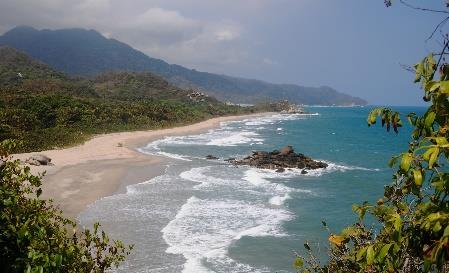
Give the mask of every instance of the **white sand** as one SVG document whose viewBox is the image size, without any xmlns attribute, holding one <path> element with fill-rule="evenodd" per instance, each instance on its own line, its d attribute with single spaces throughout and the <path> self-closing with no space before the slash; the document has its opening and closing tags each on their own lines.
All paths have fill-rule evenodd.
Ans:
<svg viewBox="0 0 449 273">
<path fill-rule="evenodd" d="M 166 136 L 191 134 L 196 133 L 219 126 L 220 122 L 232 120 L 238 120 L 254 116 L 267 115 L 266 114 L 220 117 L 186 126 L 157 130 L 127 132 L 98 135 L 81 145 L 65 149 L 50 150 L 34 153 L 15 154 L 12 158 L 17 158 L 23 161 L 34 154 L 43 154 L 51 158 L 54 165 L 50 166 L 31 166 L 33 173 L 39 173 L 46 172 L 43 182 L 43 198 L 49 198 L 54 200 L 68 216 L 74 217 L 88 205 L 103 197 L 113 194 L 118 191 L 123 183 L 130 184 L 137 183 L 150 179 L 163 173 L 165 159 L 160 157 L 144 155 L 136 151 L 135 148 L 146 143 Z M 132 181 L 122 181 L 122 179 L 132 166 L 141 166 L 149 170 L 145 174 L 133 177 Z"/>
</svg>

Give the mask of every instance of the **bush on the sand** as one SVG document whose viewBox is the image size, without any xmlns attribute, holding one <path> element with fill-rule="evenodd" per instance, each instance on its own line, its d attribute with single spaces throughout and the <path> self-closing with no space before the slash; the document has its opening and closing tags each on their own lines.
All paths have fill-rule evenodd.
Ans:
<svg viewBox="0 0 449 273">
<path fill-rule="evenodd" d="M 16 142 L 7 140 L 0 142 L 0 264 L 1 272 L 102 272 L 118 264 L 125 259 L 132 247 L 126 246 L 120 241 L 110 239 L 100 228 L 99 224 L 95 224 L 93 231 L 86 229 L 75 231 L 76 223 L 63 216 L 61 211 L 54 206 L 51 201 L 40 199 L 41 191 L 41 176 L 31 175 L 29 167 L 23 167 L 18 160 L 13 161 L 9 156 L 9 151 L 15 148 Z"/>
</svg>

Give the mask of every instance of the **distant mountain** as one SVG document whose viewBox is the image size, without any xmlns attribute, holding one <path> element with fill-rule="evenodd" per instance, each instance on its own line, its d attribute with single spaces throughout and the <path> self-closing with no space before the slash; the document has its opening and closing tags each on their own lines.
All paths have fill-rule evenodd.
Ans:
<svg viewBox="0 0 449 273">
<path fill-rule="evenodd" d="M 96 76 L 90 79 L 86 79 L 78 77 L 70 77 L 61 72 L 57 71 L 45 64 L 33 59 L 24 53 L 8 46 L 0 46 L 0 94 L 4 93 L 9 96 L 19 92 L 25 95 L 52 94 L 59 93 L 59 94 L 98 98 L 106 98 L 124 101 L 147 99 L 189 101 L 189 92 L 171 84 L 161 77 L 148 72 L 107 72 Z M 208 97 L 207 100 L 212 102 L 218 102 L 214 97 Z"/>
<path fill-rule="evenodd" d="M 256 80 L 239 78 L 198 71 L 174 64 L 169 64 L 164 61 L 149 57 L 143 53 L 134 49 L 128 45 L 114 39 L 107 39 L 99 33 L 93 30 L 75 29 L 49 30 L 37 30 L 31 27 L 17 27 L 0 36 L 0 44 L 8 45 L 24 52 L 56 69 L 72 75 L 87 76 L 94 76 L 109 71 L 149 71 L 158 75 L 181 88 L 198 88 L 221 100 L 242 103 L 254 103 L 262 101 L 286 99 L 299 104 L 318 105 L 363 105 L 368 104 L 365 100 L 338 92 L 330 87 L 306 87 L 289 84 L 274 84 Z"/>
</svg>

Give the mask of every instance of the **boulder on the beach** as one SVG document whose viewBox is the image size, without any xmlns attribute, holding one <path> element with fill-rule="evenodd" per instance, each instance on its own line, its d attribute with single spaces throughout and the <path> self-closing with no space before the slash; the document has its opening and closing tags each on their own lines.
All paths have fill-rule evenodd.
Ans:
<svg viewBox="0 0 449 273">
<path fill-rule="evenodd" d="M 206 159 L 211 160 L 215 160 L 219 159 L 219 158 L 212 155 L 208 155 L 207 154 Z"/>
<path fill-rule="evenodd" d="M 235 165 L 246 165 L 255 167 L 259 168 L 276 170 L 276 172 L 284 172 L 288 168 L 303 169 L 302 173 L 304 174 L 308 172 L 306 170 L 322 168 L 326 168 L 328 166 L 325 162 L 316 161 L 300 153 L 295 153 L 292 146 L 287 146 L 279 150 L 274 150 L 273 152 L 259 151 L 252 151 L 251 155 L 239 160 L 234 159 L 232 160 L 227 160 L 231 163 Z"/>
<path fill-rule="evenodd" d="M 28 158 L 25 162 L 31 165 L 37 165 L 35 166 L 44 165 L 51 165 L 51 158 L 50 158 L 47 156 L 41 154 L 37 154 Z"/>
<path fill-rule="evenodd" d="M 278 173 L 282 173 L 285 172 L 285 169 L 283 168 L 280 168 L 276 169 L 277 174 Z"/>
<path fill-rule="evenodd" d="M 301 174 L 307 174 L 309 173 L 305 170 L 303 170 L 302 169 Z"/>
</svg>

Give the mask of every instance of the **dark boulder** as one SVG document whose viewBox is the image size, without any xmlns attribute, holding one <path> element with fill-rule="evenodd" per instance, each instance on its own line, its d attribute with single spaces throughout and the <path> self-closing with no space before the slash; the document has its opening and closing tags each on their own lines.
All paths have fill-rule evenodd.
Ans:
<svg viewBox="0 0 449 273">
<path fill-rule="evenodd" d="M 212 155 L 208 155 L 207 154 L 206 159 L 211 160 L 215 160 L 219 159 L 219 158 Z"/>
<path fill-rule="evenodd" d="M 40 154 L 37 154 L 32 156 L 26 160 L 25 159 L 25 163 L 27 163 L 31 165 L 38 165 L 36 166 L 43 165 L 51 165 L 51 158 L 48 157 L 44 155 Z"/>
<path fill-rule="evenodd" d="M 304 170 L 311 169 L 325 168 L 328 166 L 325 162 L 316 161 L 300 153 L 295 153 L 292 146 L 287 146 L 279 150 L 274 150 L 273 152 L 257 151 L 253 151 L 251 155 L 239 160 L 237 159 L 232 159 L 226 160 L 235 165 L 246 165 L 266 169 L 272 169 L 278 172 L 284 172 L 286 168 L 293 168 L 304 169 L 303 172 L 308 172 Z"/>
</svg>

